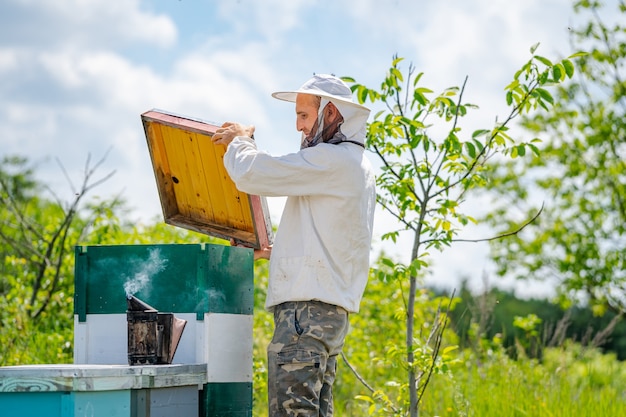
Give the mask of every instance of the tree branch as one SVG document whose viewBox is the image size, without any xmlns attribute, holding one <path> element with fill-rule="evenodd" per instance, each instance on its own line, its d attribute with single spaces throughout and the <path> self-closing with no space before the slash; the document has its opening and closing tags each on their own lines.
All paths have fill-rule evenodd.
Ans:
<svg viewBox="0 0 626 417">
<path fill-rule="evenodd" d="M 538 212 L 530 219 L 517 229 L 513 231 L 505 233 L 495 236 L 487 238 L 475 239 L 452 239 L 451 242 L 463 242 L 476 243 L 497 240 L 507 237 L 513 236 L 518 234 L 525 228 L 532 223 L 539 217 L 542 212 L 544 208 L 544 202 Z M 436 239 L 424 240 L 425 244 L 427 242 L 431 243 L 437 240 Z"/>
<path fill-rule="evenodd" d="M 343 351 L 342 350 L 341 356 L 344 361 L 348 367 L 359 381 L 374 395 L 377 391 L 372 386 L 368 384 L 366 380 L 360 375 L 356 369 L 348 360 Z M 399 413 L 399 409 L 387 398 L 386 403 L 395 413 Z"/>
<path fill-rule="evenodd" d="M 488 149 L 490 149 L 499 131 L 496 130 L 490 137 L 485 145 L 476 156 L 466 171 L 461 177 L 434 193 L 432 197 L 435 197 L 444 193 L 455 187 L 469 177 L 473 173 L 479 162 L 487 153 Z M 514 106 L 504 122 L 496 129 L 498 129 L 505 127 L 519 114 L 520 110 L 530 97 L 532 92 L 537 88 L 539 82 L 535 82 L 531 84 L 528 90 L 518 105 Z"/>
<path fill-rule="evenodd" d="M 435 339 L 435 345 L 431 354 L 431 362 L 426 375 L 426 379 L 421 387 L 421 391 L 418 397 L 417 403 L 420 403 L 433 374 L 437 358 L 438 358 L 443 338 L 443 334 L 447 326 L 448 321 L 447 312 L 445 318 L 441 321 L 441 308 L 439 304 L 435 318 L 436 326 L 435 325 L 430 333 L 426 343 L 429 344 Z M 454 290 L 451 296 L 450 295 L 447 311 L 448 313 L 451 308 L 452 300 L 454 296 Z M 419 382 L 424 373 L 418 379 Z"/>
</svg>

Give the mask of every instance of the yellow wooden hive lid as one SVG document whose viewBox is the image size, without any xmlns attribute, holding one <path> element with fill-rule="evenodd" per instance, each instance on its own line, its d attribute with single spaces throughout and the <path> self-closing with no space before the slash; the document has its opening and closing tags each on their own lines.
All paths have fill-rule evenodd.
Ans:
<svg viewBox="0 0 626 417">
<path fill-rule="evenodd" d="M 226 150 L 223 145 L 215 145 L 210 139 L 219 125 L 197 119 L 177 115 L 159 110 L 150 110 L 141 115 L 158 190 L 165 223 L 228 240 L 233 239 L 238 243 L 258 249 L 265 248 L 273 243 L 273 231 L 265 198 L 248 194 L 238 190 L 225 169 L 223 163 L 223 156 Z"/>
</svg>

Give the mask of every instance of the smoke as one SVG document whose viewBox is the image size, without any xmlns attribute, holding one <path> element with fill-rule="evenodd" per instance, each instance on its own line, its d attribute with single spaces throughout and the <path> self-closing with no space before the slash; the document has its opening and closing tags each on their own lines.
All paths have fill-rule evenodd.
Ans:
<svg viewBox="0 0 626 417">
<path fill-rule="evenodd" d="M 149 259 L 137 265 L 137 272 L 135 272 L 133 277 L 128 279 L 124 284 L 124 290 L 127 297 L 133 295 L 147 286 L 152 276 L 164 270 L 167 265 L 167 259 L 161 259 L 160 249 L 151 249 L 149 252 Z"/>
<path fill-rule="evenodd" d="M 204 297 L 199 298 L 195 308 L 196 311 L 205 311 L 202 309 L 206 308 L 205 302 L 208 302 L 208 305 L 213 306 L 220 306 L 224 305 L 227 301 L 225 293 L 214 288 L 211 288 L 204 291 Z"/>
</svg>

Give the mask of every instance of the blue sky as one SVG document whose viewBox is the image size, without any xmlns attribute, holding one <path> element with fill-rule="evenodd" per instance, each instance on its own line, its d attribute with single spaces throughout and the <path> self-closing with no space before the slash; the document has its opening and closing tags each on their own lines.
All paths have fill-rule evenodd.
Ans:
<svg viewBox="0 0 626 417">
<path fill-rule="evenodd" d="M 269 97 L 272 91 L 296 88 L 315 72 L 352 76 L 362 84 L 378 86 L 395 53 L 424 73 L 423 84 L 437 91 L 469 80 L 465 98 L 481 107 L 469 124 L 486 127 L 505 112 L 503 89 L 516 69 L 529 58 L 529 46 L 541 41 L 540 55 L 559 58 L 570 54 L 566 29 L 574 19 L 570 0 L 446 0 L 427 2 L 415 0 L 261 0 L 152 0 L 3 0 L 0 4 L 0 156 L 21 154 L 30 158 L 40 176 L 60 198 L 70 200 L 74 194 L 56 160 L 62 163 L 75 185 L 81 182 L 87 155 L 96 161 L 110 151 L 100 171 L 102 176 L 113 170 L 116 175 L 91 193 L 106 198 L 120 194 L 128 200 L 137 221 L 152 221 L 162 213 L 139 114 L 157 108 L 220 123 L 228 119 L 256 125 L 258 145 L 276 155 L 297 150 L 299 142 L 292 106 Z M 451 285 L 459 275 L 478 277 L 487 269 L 485 245 L 468 245 L 443 254 L 430 280 Z M 269 201 L 273 220 L 278 223 L 282 200 Z M 390 225 L 382 214 L 376 221 L 378 235 Z M 387 250 L 403 258 L 405 244 Z"/>
</svg>

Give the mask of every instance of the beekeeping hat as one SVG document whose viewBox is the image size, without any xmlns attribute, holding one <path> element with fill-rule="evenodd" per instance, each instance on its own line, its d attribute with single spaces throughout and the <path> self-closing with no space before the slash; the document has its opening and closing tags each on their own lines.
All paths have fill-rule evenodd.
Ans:
<svg viewBox="0 0 626 417">
<path fill-rule="evenodd" d="M 346 104 L 351 107 L 364 110 L 370 113 L 368 108 L 354 102 L 352 98 L 352 92 L 348 86 L 340 79 L 332 75 L 322 74 L 316 74 L 302 85 L 298 90 L 293 91 L 273 92 L 272 96 L 280 100 L 291 102 L 295 102 L 297 94 L 309 94 L 319 96 L 327 99 L 334 104 Z"/>
</svg>

